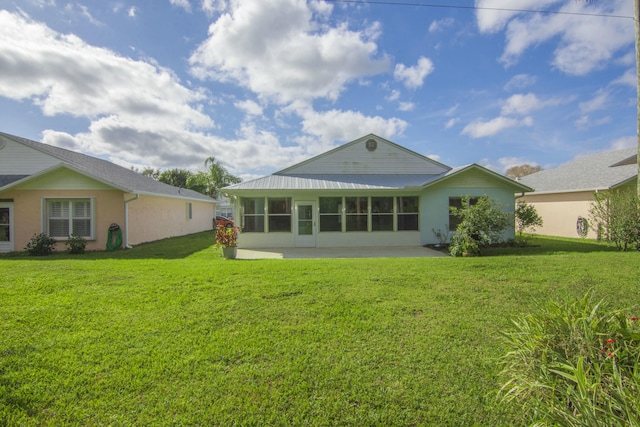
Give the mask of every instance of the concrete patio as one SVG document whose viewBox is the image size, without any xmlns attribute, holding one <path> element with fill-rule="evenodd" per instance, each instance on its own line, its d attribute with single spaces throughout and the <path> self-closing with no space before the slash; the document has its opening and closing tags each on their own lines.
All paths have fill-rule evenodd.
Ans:
<svg viewBox="0 0 640 427">
<path fill-rule="evenodd" d="M 242 260 L 261 259 L 292 259 L 315 258 L 412 258 L 435 257 L 448 257 L 449 255 L 429 248 L 411 246 L 413 247 L 352 247 L 330 248 L 272 248 L 238 249 L 236 259 Z"/>
</svg>

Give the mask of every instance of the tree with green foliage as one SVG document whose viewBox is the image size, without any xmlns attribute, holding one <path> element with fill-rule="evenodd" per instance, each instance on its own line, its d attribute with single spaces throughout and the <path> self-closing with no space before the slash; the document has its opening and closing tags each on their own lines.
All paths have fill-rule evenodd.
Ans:
<svg viewBox="0 0 640 427">
<path fill-rule="evenodd" d="M 187 181 L 192 174 L 193 173 L 185 169 L 181 169 L 176 168 L 167 170 L 161 172 L 158 177 L 158 181 L 181 188 L 188 188 Z"/>
<path fill-rule="evenodd" d="M 640 250 L 640 197 L 632 191 L 618 190 L 614 190 L 606 192 L 600 192 L 595 194 L 595 200 L 591 203 L 590 214 L 593 224 L 597 224 L 600 238 L 615 245 L 618 250 L 625 251 L 635 245 L 636 249 Z"/>
<path fill-rule="evenodd" d="M 230 174 L 224 166 L 212 156 L 206 159 L 204 163 L 206 169 L 207 167 L 210 180 L 210 185 L 208 193 L 212 198 L 217 198 L 219 189 L 229 185 L 238 183 L 242 181 L 240 178 Z"/>
<path fill-rule="evenodd" d="M 485 195 L 479 198 L 475 204 L 469 203 L 471 197 L 467 196 L 462 198 L 462 208 L 450 207 L 452 214 L 460 220 L 455 235 L 451 238 L 450 253 L 454 256 L 459 256 L 467 253 L 476 255 L 480 253 L 480 248 L 485 247 L 503 240 L 503 232 L 510 225 L 512 225 L 512 215 L 503 211 L 501 206 L 494 200 Z"/>
<path fill-rule="evenodd" d="M 534 234 L 536 228 L 543 226 L 543 221 L 534 206 L 526 203 L 524 200 L 518 200 L 516 207 L 515 213 L 516 229 L 518 233 L 520 241 L 524 241 L 524 231 L 529 230 L 531 234 Z"/>
</svg>

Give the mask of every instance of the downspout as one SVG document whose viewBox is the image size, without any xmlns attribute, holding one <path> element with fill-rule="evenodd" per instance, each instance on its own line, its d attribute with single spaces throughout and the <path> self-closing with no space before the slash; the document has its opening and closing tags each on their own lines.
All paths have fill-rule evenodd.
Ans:
<svg viewBox="0 0 640 427">
<path fill-rule="evenodd" d="M 124 241 L 124 245 L 126 249 L 130 249 L 132 248 L 129 244 L 128 232 L 129 230 L 128 206 L 129 203 L 138 199 L 139 199 L 139 195 L 137 192 L 134 197 L 130 199 L 124 201 L 125 206 L 124 213 L 124 222 L 125 232 Z"/>
</svg>

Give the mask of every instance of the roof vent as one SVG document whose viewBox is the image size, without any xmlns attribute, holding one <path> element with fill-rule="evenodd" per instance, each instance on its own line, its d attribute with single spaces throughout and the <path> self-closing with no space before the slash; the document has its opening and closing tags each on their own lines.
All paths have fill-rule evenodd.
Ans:
<svg viewBox="0 0 640 427">
<path fill-rule="evenodd" d="M 377 141 L 374 139 L 368 139 L 366 142 L 366 146 L 367 150 L 371 152 L 376 150 L 377 146 Z"/>
</svg>

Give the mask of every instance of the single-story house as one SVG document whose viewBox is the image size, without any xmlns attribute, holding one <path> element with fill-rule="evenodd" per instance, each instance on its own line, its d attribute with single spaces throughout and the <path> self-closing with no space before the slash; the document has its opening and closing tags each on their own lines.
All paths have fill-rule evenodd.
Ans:
<svg viewBox="0 0 640 427">
<path fill-rule="evenodd" d="M 345 247 L 368 246 L 409 246 L 439 243 L 441 239 L 447 240 L 455 228 L 455 218 L 450 217 L 450 206 L 459 206 L 463 196 L 480 197 L 486 195 L 504 206 L 507 211 L 514 212 L 515 192 L 532 191 L 529 187 L 476 164 L 453 168 L 405 148 L 378 136 L 371 134 L 267 176 L 226 187 L 220 191 L 234 201 L 236 224 L 240 226 L 239 246 L 246 248 L 275 247 Z M 510 229 L 504 235 L 505 239 L 514 238 L 514 230 Z"/>
<path fill-rule="evenodd" d="M 554 169 L 545 170 L 520 178 L 520 182 L 534 189 L 534 192 L 525 192 L 522 200 L 535 207 L 543 222 L 543 227 L 536 230 L 540 234 L 565 237 L 582 237 L 597 238 L 597 228 L 589 224 L 589 212 L 596 193 L 617 190 L 637 191 L 638 166 L 637 161 L 637 147 L 600 153 L 578 158 Z"/>
<path fill-rule="evenodd" d="M 212 221 L 215 214 L 215 200 L 196 192 L 167 185 L 128 169 L 104 160 L 61 148 L 37 142 L 0 132 L 0 252 L 22 250 L 34 234 L 44 233 L 61 241 L 56 247 L 57 251 L 66 249 L 63 243 L 71 234 L 87 239 L 87 250 L 105 250 L 111 223 L 119 224 L 124 247 L 169 237 L 189 234 L 212 229 Z"/>
</svg>

